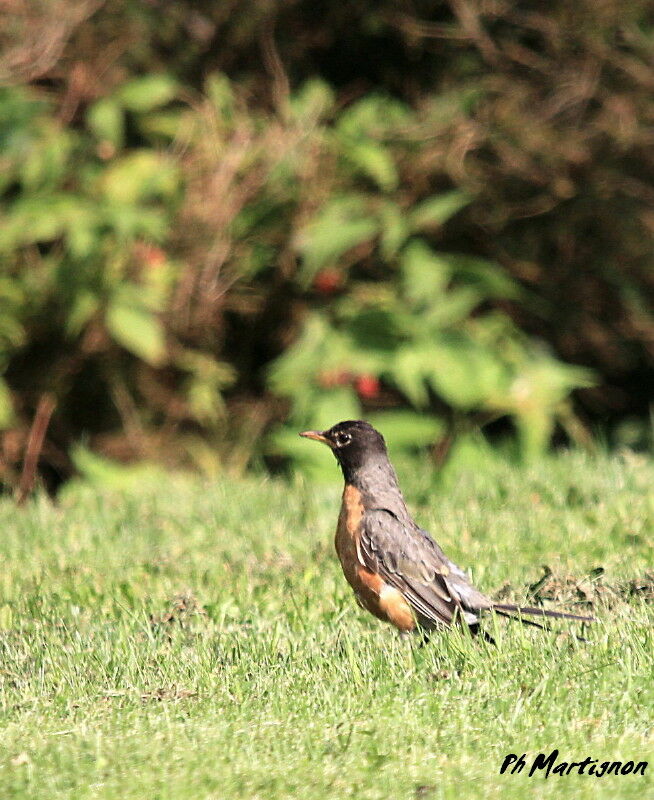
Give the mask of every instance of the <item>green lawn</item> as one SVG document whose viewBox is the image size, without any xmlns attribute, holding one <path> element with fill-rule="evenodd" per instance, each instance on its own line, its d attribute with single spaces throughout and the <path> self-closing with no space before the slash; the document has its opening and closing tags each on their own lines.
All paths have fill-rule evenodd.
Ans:
<svg viewBox="0 0 654 800">
<path fill-rule="evenodd" d="M 341 488 L 336 466 L 332 485 L 253 478 L 213 484 L 176 477 L 123 494 L 78 487 L 68 490 L 57 506 L 40 497 L 22 511 L 7 500 L 0 502 L 0 798 L 113 798 L 375 798 L 640 798 L 654 796 L 654 762 L 643 776 L 556 776 L 498 775 L 505 754 L 560 751 L 562 760 L 654 761 L 653 588 L 629 593 L 630 581 L 643 578 L 654 563 L 654 463 L 638 456 L 607 458 L 565 453 L 526 470 L 496 462 L 451 472 L 438 482 L 425 464 L 406 464 L 400 476 L 416 519 L 433 533 L 451 557 L 474 570 L 474 580 L 486 591 L 523 601 L 547 564 L 555 572 L 540 593 L 574 609 L 582 598 L 593 600 L 599 620 L 585 645 L 565 633 L 571 626 L 557 623 L 554 635 L 497 620 L 496 649 L 455 632 L 439 635 L 421 650 L 360 611 L 341 575 L 332 544 Z M 602 577 L 584 580 L 595 567 L 605 568 Z"/>
</svg>

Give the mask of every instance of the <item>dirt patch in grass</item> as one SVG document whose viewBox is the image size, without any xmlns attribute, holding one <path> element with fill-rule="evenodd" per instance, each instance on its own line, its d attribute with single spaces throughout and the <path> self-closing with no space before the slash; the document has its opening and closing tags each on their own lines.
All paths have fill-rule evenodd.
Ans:
<svg viewBox="0 0 654 800">
<path fill-rule="evenodd" d="M 654 603 L 654 570 L 648 570 L 640 577 L 626 581 L 610 582 L 606 581 L 604 567 L 598 567 L 581 577 L 552 571 L 549 567 L 543 566 L 543 576 L 528 586 L 526 592 L 527 602 L 537 605 L 555 604 L 568 607 L 592 609 L 603 608 L 611 609 L 632 602 L 637 598 L 648 603 Z M 502 600 L 517 596 L 512 584 L 505 584 L 496 594 L 496 600 Z"/>
</svg>

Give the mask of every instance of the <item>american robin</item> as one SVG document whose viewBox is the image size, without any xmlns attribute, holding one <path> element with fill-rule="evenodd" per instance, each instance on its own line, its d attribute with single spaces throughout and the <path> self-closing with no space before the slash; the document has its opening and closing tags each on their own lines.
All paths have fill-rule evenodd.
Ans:
<svg viewBox="0 0 654 800">
<path fill-rule="evenodd" d="M 540 627 L 537 623 L 522 619 L 522 615 L 567 619 L 588 622 L 594 618 L 531 607 L 524 607 L 492 601 L 473 586 L 462 569 L 447 558 L 437 543 L 414 522 L 407 509 L 394 469 L 389 460 L 384 439 L 368 422 L 358 420 L 340 422 L 324 432 L 306 431 L 299 435 L 327 444 L 331 448 L 343 472 L 345 483 L 335 540 L 336 548 L 344 573 L 361 606 L 378 618 L 392 624 L 401 631 L 428 631 L 452 625 L 454 621 L 467 625 L 473 634 L 478 633 L 482 611 L 492 611 Z M 482 631 L 486 639 L 493 640 Z"/>
</svg>

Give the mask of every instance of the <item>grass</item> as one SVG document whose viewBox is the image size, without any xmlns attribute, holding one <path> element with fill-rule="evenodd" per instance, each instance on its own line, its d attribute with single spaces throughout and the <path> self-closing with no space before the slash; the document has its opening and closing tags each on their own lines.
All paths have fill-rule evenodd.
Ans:
<svg viewBox="0 0 654 800">
<path fill-rule="evenodd" d="M 525 471 L 497 462 L 436 481 L 425 465 L 405 465 L 400 476 L 417 519 L 435 534 L 451 558 L 474 568 L 474 579 L 483 589 L 521 600 L 547 563 L 557 578 L 550 591 L 573 605 L 580 597 L 566 576 L 581 580 L 600 565 L 606 573 L 584 585 L 600 619 L 586 645 L 567 635 L 568 625 L 556 625 L 559 636 L 496 621 L 496 649 L 452 631 L 420 649 L 358 610 L 340 572 L 331 544 L 341 490 L 335 467 L 333 486 L 255 478 L 212 485 L 179 477 L 124 493 L 107 493 L 80 486 L 70 489 L 56 506 L 41 497 L 20 511 L 7 499 L 0 504 L 0 797 L 57 799 L 312 798 L 640 798 L 654 795 L 652 763 L 644 776 L 556 776 L 498 775 L 505 754 L 560 751 L 562 760 L 652 760 L 654 609 L 640 592 L 630 597 L 622 590 L 629 581 L 643 576 L 653 563 L 654 463 L 640 458 L 592 458 L 574 453 L 553 457 Z"/>
</svg>

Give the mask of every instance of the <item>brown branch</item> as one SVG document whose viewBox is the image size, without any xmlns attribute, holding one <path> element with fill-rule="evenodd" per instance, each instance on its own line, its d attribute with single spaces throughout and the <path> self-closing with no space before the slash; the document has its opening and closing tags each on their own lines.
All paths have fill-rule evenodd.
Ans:
<svg viewBox="0 0 654 800">
<path fill-rule="evenodd" d="M 59 60 L 74 29 L 85 21 L 103 4 L 105 0 L 82 0 L 76 3 L 69 0 L 48 0 L 37 2 L 33 0 L 0 0 L 0 12 L 4 23 L 0 33 L 0 83 L 25 83 L 40 77 L 49 71 Z"/>
<path fill-rule="evenodd" d="M 432 459 L 435 467 L 438 471 L 442 471 L 449 457 L 451 450 L 457 436 L 451 428 L 433 445 L 431 452 Z"/>
<path fill-rule="evenodd" d="M 267 29 L 260 35 L 260 45 L 263 63 L 272 80 L 272 97 L 277 112 L 283 118 L 287 118 L 290 93 L 290 84 L 274 38 L 274 29 Z"/>
<path fill-rule="evenodd" d="M 461 27 L 475 45 L 487 63 L 494 65 L 499 64 L 499 53 L 493 41 L 484 29 L 478 7 L 467 0 L 449 0 L 450 6 Z"/>
<path fill-rule="evenodd" d="M 38 461 L 42 449 L 45 436 L 52 415 L 56 406 L 56 400 L 50 393 L 44 393 L 40 398 L 28 439 L 21 478 L 19 484 L 17 501 L 18 505 L 23 505 L 34 486 Z"/>
</svg>

